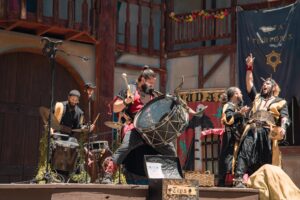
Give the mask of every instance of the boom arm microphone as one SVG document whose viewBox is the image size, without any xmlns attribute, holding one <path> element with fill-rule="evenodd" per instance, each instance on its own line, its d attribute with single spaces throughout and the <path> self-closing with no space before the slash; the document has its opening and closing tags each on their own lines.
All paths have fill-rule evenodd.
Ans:
<svg viewBox="0 0 300 200">
<path fill-rule="evenodd" d="M 52 40 L 47 37 L 43 37 L 41 40 L 42 43 L 44 43 L 44 48 L 43 46 L 42 52 L 43 54 L 48 56 L 49 57 L 55 57 L 55 54 L 57 50 L 57 46 L 62 44 L 63 42 L 60 40 L 54 41 L 56 40 Z"/>
</svg>

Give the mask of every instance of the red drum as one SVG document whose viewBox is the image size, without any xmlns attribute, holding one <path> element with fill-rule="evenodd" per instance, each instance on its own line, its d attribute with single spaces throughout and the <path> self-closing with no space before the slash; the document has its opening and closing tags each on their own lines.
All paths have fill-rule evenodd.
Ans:
<svg viewBox="0 0 300 200">
<path fill-rule="evenodd" d="M 188 124 L 189 115 L 187 111 L 181 104 L 176 101 L 176 97 L 168 95 L 163 95 L 153 99 L 149 102 L 139 111 L 135 117 L 134 121 L 134 125 L 138 131 L 149 145 L 153 146 L 153 147 L 167 144 L 171 142 L 181 135 L 183 130 L 185 129 Z"/>
<path fill-rule="evenodd" d="M 111 150 L 109 148 L 108 142 L 106 141 L 94 141 L 89 144 L 89 151 L 86 158 L 86 161 L 88 164 L 87 172 L 91 178 L 91 183 L 97 182 L 96 181 L 98 178 L 101 183 L 100 179 L 101 180 L 103 178 L 105 170 L 104 161 L 106 158 L 111 156 L 112 154 Z M 85 144 L 86 146 L 88 145 L 86 144 Z"/>
</svg>

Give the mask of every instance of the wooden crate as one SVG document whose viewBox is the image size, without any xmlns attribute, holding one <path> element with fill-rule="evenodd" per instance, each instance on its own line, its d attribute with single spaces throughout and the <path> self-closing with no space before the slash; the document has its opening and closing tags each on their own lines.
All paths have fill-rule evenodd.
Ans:
<svg viewBox="0 0 300 200">
<path fill-rule="evenodd" d="M 184 174 L 185 179 L 194 180 L 198 180 L 199 182 L 199 186 L 206 187 L 213 187 L 214 185 L 214 174 L 211 174 L 210 171 L 205 171 L 207 172 L 202 173 L 195 171 L 186 171 Z"/>
</svg>

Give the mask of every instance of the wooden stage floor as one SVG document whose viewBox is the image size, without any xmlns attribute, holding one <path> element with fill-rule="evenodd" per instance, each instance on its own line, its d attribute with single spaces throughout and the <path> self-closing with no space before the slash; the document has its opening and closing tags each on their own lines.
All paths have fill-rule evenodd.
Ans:
<svg viewBox="0 0 300 200">
<path fill-rule="evenodd" d="M 40 185 L 36 184 L 0 184 L 0 200 L 103 200 L 107 200 L 145 200 L 149 198 L 148 190 L 148 186 L 142 185 L 113 185 L 91 184 L 44 184 Z M 213 200 L 217 199 L 232 200 L 230 199 L 239 200 L 258 200 L 258 190 L 250 189 L 224 188 L 212 187 L 199 187 L 199 199 L 204 200 Z"/>
</svg>

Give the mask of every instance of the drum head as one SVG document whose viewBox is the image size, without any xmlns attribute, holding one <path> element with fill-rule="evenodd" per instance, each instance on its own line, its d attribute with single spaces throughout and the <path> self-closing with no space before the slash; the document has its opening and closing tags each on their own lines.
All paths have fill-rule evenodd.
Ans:
<svg viewBox="0 0 300 200">
<path fill-rule="evenodd" d="M 137 114 L 134 120 L 134 126 L 137 128 L 141 129 L 148 128 L 157 124 L 165 117 L 171 112 L 175 104 L 174 98 L 170 96 L 165 96 L 163 95 L 153 99 L 144 106 Z"/>
<path fill-rule="evenodd" d="M 69 148 L 77 148 L 79 147 L 79 143 L 78 145 L 77 141 L 69 141 L 57 140 L 53 142 L 55 143 L 54 144 L 58 146 Z"/>
</svg>

